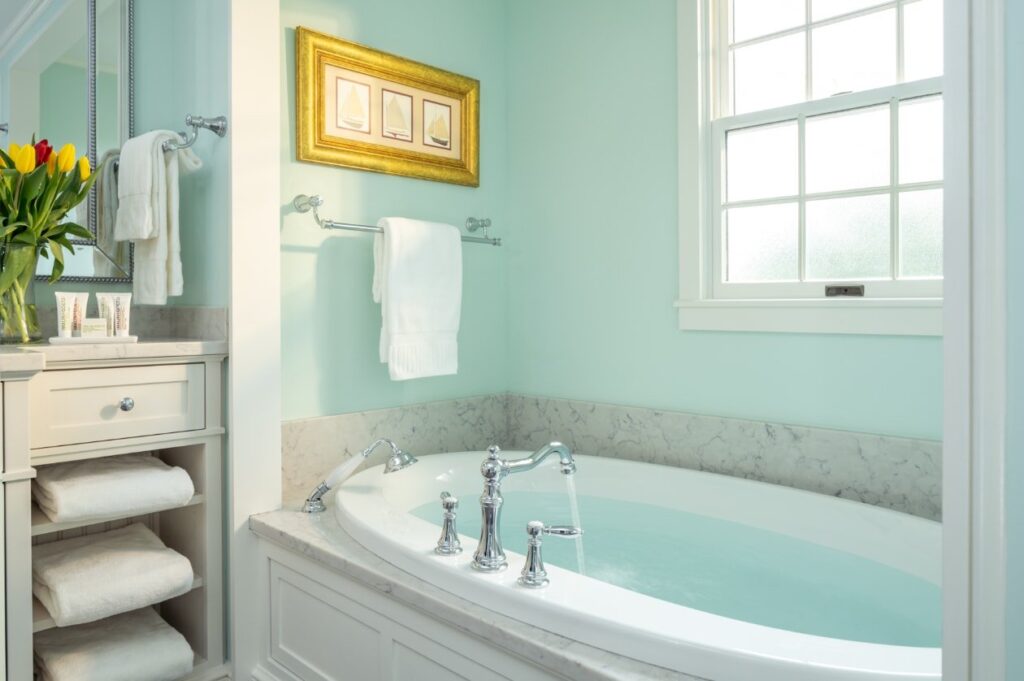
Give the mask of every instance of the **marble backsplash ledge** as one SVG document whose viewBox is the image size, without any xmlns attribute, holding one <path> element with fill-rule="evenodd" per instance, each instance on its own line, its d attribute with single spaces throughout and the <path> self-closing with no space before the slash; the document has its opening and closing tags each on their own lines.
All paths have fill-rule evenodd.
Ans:
<svg viewBox="0 0 1024 681">
<path fill-rule="evenodd" d="M 939 521 L 941 514 L 941 442 L 733 419 L 580 401 L 512 395 L 508 396 L 508 428 L 512 449 L 531 449 L 558 438 L 582 454 L 615 457 L 681 467 L 770 482 L 859 501 Z"/>
<path fill-rule="evenodd" d="M 130 320 L 130 332 L 144 339 L 163 338 L 181 338 L 211 340 L 226 340 L 228 336 L 228 316 L 226 307 L 157 306 L 140 305 L 132 306 Z M 38 313 L 40 327 L 43 333 L 44 340 L 56 334 L 56 309 L 51 307 L 40 307 Z M 95 295 L 90 302 L 90 315 L 96 314 Z"/>
<path fill-rule="evenodd" d="M 580 454 L 615 457 L 706 471 L 790 486 L 876 505 L 934 520 L 941 517 L 941 442 L 929 441 L 717 417 L 581 401 L 499 394 L 285 422 L 282 427 L 283 498 L 288 502 L 300 501 L 332 468 L 380 437 L 390 437 L 416 455 L 465 450 L 482 451 L 495 442 L 507 450 L 532 450 L 552 440 L 564 441 Z"/>
<path fill-rule="evenodd" d="M 282 440 L 283 498 L 286 503 L 300 501 L 338 464 L 359 452 L 377 438 L 386 437 L 394 440 L 403 448 L 415 455 L 455 451 L 485 450 L 491 444 L 509 442 L 506 394 L 491 395 L 417 404 L 394 408 L 288 421 L 282 423 Z M 371 465 L 382 463 L 384 454 L 372 457 Z"/>
</svg>

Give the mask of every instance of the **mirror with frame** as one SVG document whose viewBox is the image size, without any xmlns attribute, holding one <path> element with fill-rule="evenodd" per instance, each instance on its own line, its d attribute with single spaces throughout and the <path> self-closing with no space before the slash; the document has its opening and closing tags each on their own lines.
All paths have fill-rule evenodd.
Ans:
<svg viewBox="0 0 1024 681">
<path fill-rule="evenodd" d="M 67 219 L 87 227 L 96 236 L 95 240 L 74 240 L 75 255 L 66 255 L 63 281 L 126 283 L 131 281 L 133 249 L 130 243 L 113 241 L 113 230 L 117 204 L 116 159 L 121 146 L 133 133 L 133 88 L 132 55 L 133 0 L 69 0 L 65 2 L 31 3 L 10 19 L 9 39 L 0 43 L 0 121 L 7 124 L 7 136 L 0 127 L 0 140 L 6 146 L 9 141 L 46 138 L 57 148 L 68 142 L 87 152 L 94 169 L 101 160 L 106 162 L 87 201 L 77 206 Z M 40 258 L 36 277 L 47 277 L 53 264 L 47 258 Z"/>
</svg>

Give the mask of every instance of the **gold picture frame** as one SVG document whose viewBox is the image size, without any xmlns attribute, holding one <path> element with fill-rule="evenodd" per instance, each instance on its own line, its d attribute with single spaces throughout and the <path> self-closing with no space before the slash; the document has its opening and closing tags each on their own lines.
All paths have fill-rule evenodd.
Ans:
<svg viewBox="0 0 1024 681">
<path fill-rule="evenodd" d="M 296 155 L 299 160 L 476 187 L 479 183 L 479 81 L 299 26 L 296 30 Z"/>
</svg>

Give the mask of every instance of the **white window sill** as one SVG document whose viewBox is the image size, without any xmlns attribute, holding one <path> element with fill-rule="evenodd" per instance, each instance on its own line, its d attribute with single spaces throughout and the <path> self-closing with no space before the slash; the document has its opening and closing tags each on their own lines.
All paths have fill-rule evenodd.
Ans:
<svg viewBox="0 0 1024 681">
<path fill-rule="evenodd" d="M 682 330 L 800 333 L 942 336 L 942 300 L 935 298 L 925 299 L 875 299 L 707 300 L 679 300 L 675 305 L 679 310 L 679 323 Z"/>
</svg>

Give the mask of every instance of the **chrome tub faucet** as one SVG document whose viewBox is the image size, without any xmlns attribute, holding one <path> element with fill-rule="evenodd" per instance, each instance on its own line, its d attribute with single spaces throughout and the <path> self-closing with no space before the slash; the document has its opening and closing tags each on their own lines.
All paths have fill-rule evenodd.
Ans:
<svg viewBox="0 0 1024 681">
<path fill-rule="evenodd" d="M 488 457 L 481 465 L 481 473 L 484 479 L 484 491 L 480 498 L 481 512 L 481 531 L 478 545 L 473 557 L 472 568 L 484 572 L 496 572 L 506 569 L 508 564 L 500 539 L 500 518 L 503 499 L 501 492 L 501 485 L 504 478 L 511 474 L 532 470 L 553 454 L 559 457 L 561 474 L 570 475 L 576 472 L 575 460 L 569 448 L 560 442 L 552 442 L 525 458 L 514 460 L 502 459 L 500 447 L 492 446 L 488 449 Z"/>
</svg>

